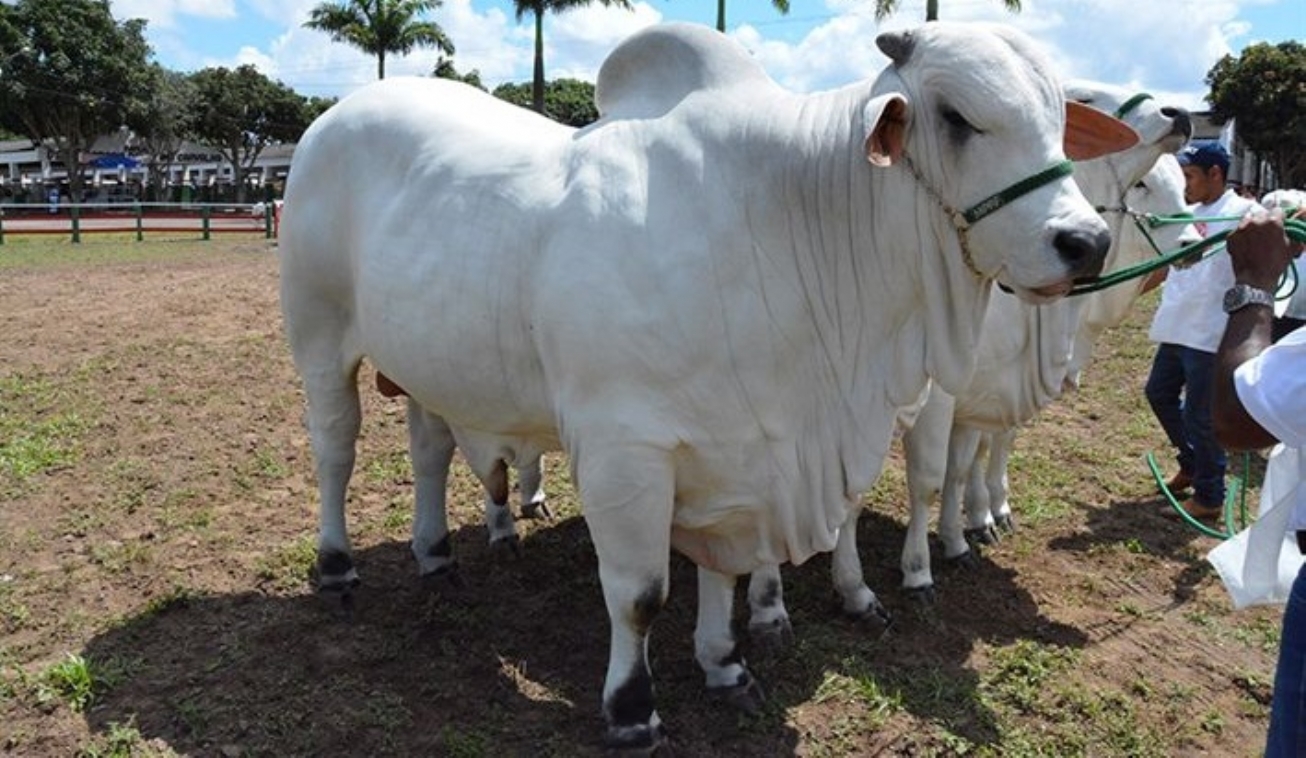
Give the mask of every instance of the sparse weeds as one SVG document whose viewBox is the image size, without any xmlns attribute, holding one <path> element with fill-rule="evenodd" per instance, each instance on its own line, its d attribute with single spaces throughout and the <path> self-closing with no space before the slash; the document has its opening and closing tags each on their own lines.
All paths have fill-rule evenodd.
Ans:
<svg viewBox="0 0 1306 758">
<path fill-rule="evenodd" d="M 60 701 L 76 712 L 82 712 L 100 697 L 123 681 L 127 672 L 127 665 L 117 660 L 102 663 L 70 652 L 64 659 L 41 670 L 35 678 L 35 693 L 38 701 L 44 703 Z"/>
</svg>

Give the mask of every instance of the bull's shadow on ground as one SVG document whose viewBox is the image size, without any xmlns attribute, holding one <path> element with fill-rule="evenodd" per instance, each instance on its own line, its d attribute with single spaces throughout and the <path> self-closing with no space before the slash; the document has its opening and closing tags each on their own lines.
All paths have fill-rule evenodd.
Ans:
<svg viewBox="0 0 1306 758">
<path fill-rule="evenodd" d="M 453 536 L 462 566 L 463 587 L 432 587 L 419 582 L 406 543 L 388 542 L 358 553 L 363 585 L 356 594 L 352 619 L 344 619 L 333 602 L 308 592 L 288 597 L 254 590 L 222 595 L 180 594 L 92 639 L 83 653 L 94 662 L 113 662 L 125 675 L 86 716 L 99 734 L 131 719 L 142 735 L 192 755 L 600 755 L 599 701 L 608 648 L 608 628 L 592 546 L 582 520 L 574 518 L 531 531 L 518 558 L 494 557 L 484 545 L 485 529 L 466 527 Z M 783 571 L 796 640 L 791 649 L 751 665 L 769 693 L 763 713 L 744 717 L 705 693 L 692 650 L 696 584 L 691 564 L 674 558 L 670 602 L 654 628 L 651 650 L 659 708 L 679 756 L 777 756 L 794 754 L 807 734 L 830 741 L 843 730 L 857 734 L 857 752 L 900 748 L 920 738 L 919 720 L 946 725 L 953 734 L 982 745 L 998 739 L 968 659 L 978 641 L 1001 644 L 1023 639 L 1079 647 L 1086 639 L 1078 630 L 1048 622 L 1007 570 L 982 559 L 966 574 L 938 566 L 939 603 L 931 614 L 918 613 L 898 589 L 902 525 L 869 512 L 858 530 L 869 579 L 896 618 L 892 628 L 844 619 L 837 613 L 825 556 Z M 746 618 L 741 595 L 737 616 Z"/>
</svg>

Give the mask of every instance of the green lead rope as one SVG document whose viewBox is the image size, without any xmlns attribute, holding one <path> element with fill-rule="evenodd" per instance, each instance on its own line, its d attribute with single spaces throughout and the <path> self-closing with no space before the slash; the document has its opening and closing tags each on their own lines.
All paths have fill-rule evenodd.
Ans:
<svg viewBox="0 0 1306 758">
<path fill-rule="evenodd" d="M 1183 247 L 1154 259 L 1076 284 L 1067 295 L 1074 296 L 1092 293 L 1148 274 L 1154 271 L 1191 257 L 1195 260 L 1207 257 L 1221 247 L 1234 230 L 1225 229 L 1197 242 Z M 1141 217 L 1135 216 L 1136 223 L 1145 223 L 1152 228 L 1168 225 L 1192 223 L 1196 221 L 1241 221 L 1242 216 L 1222 216 L 1195 218 L 1190 214 L 1179 214 L 1164 216 L 1146 214 Z M 1284 222 L 1285 232 L 1292 241 L 1306 244 L 1306 221 L 1289 219 Z M 1285 274 L 1293 284 L 1286 296 L 1290 296 L 1297 286 L 1296 273 L 1294 267 L 1289 267 Z"/>
</svg>

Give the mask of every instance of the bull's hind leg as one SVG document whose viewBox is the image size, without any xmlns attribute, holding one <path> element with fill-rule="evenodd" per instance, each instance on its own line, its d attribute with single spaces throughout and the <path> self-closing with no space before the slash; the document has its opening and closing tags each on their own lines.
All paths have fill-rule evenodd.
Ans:
<svg viewBox="0 0 1306 758">
<path fill-rule="evenodd" d="M 302 370 L 308 405 L 308 422 L 320 499 L 317 569 L 319 591 L 346 591 L 359 583 L 347 531 L 345 509 L 347 489 L 355 461 L 355 445 L 361 425 L 361 412 L 356 379 L 358 364 L 331 361 L 326 370 Z"/>
<path fill-rule="evenodd" d="M 775 653 L 788 647 L 794 641 L 790 619 L 783 601 L 783 587 L 779 564 L 769 564 L 760 567 L 751 574 L 748 587 L 748 598 L 750 610 L 749 635 L 754 647 L 765 654 Z"/>
<path fill-rule="evenodd" d="M 416 504 L 411 547 L 421 576 L 447 576 L 452 579 L 457 579 L 457 563 L 453 556 L 448 531 L 446 504 L 447 478 L 455 447 L 455 440 L 450 429 L 443 419 L 423 410 L 415 401 L 408 399 L 408 424 L 410 443 L 410 454 L 413 466 Z"/>
<path fill-rule="evenodd" d="M 705 675 L 708 691 L 746 712 L 755 712 L 761 707 L 764 697 L 760 686 L 748 670 L 731 628 L 732 610 L 736 578 L 699 567 L 698 572 L 698 614 L 694 637 L 696 658 Z"/>
<path fill-rule="evenodd" d="M 548 507 L 546 495 L 543 486 L 542 461 L 539 457 L 534 460 L 517 466 L 519 491 L 521 504 L 520 508 L 522 517 L 529 519 L 541 518 L 546 520 L 552 518 L 552 514 Z"/>
<path fill-rule="evenodd" d="M 862 509 L 859 504 L 850 508 L 848 517 L 840 532 L 832 557 L 831 570 L 833 584 L 840 597 L 844 614 L 860 620 L 870 620 L 888 625 L 891 621 L 890 615 L 866 583 L 857 545 L 857 523 Z"/>
<path fill-rule="evenodd" d="M 674 473 L 667 455 L 657 451 L 631 451 L 612 447 L 571 452 L 585 516 L 598 559 L 600 581 L 610 621 L 610 655 L 603 692 L 603 713 L 607 722 L 606 741 L 610 747 L 626 750 L 650 750 L 666 742 L 665 734 L 655 707 L 652 679 L 648 662 L 648 637 L 652 623 L 664 605 L 668 590 Z"/>
</svg>

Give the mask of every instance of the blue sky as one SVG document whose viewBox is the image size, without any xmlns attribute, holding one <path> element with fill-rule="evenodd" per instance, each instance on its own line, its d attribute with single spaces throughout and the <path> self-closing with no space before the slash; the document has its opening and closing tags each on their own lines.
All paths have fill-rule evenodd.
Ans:
<svg viewBox="0 0 1306 758">
<path fill-rule="evenodd" d="M 1001 21 L 1024 29 L 1047 47 L 1064 76 L 1100 80 L 1145 90 L 1173 104 L 1203 110 L 1204 75 L 1223 54 L 1236 53 L 1250 43 L 1306 39 L 1306 0 L 1025 0 L 1021 14 L 1008 14 L 999 0 L 940 0 L 942 19 Z M 209 66 L 251 63 L 305 95 L 342 95 L 375 78 L 375 61 L 300 25 L 318 0 L 112 0 L 118 18 L 143 17 L 158 61 L 183 72 Z M 924 0 L 903 0 L 900 10 L 882 24 L 875 23 L 870 0 L 791 0 L 790 14 L 782 17 L 767 0 L 727 0 L 729 32 L 751 50 L 774 78 L 796 91 L 817 91 L 873 76 L 886 62 L 872 43 L 878 31 L 915 25 L 924 19 Z M 671 19 L 715 23 L 715 0 L 633 0 L 634 11 L 586 8 L 551 17 L 545 22 L 547 77 L 571 76 L 591 80 L 607 52 L 624 37 L 646 25 Z M 533 35 L 529 20 L 517 24 L 510 1 L 447 0 L 431 17 L 451 36 L 458 50 L 453 60 L 460 71 L 478 69 L 487 85 L 530 79 Z M 430 73 L 436 58 L 435 51 L 421 51 L 387 63 L 387 75 Z"/>
</svg>

